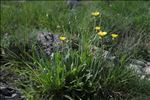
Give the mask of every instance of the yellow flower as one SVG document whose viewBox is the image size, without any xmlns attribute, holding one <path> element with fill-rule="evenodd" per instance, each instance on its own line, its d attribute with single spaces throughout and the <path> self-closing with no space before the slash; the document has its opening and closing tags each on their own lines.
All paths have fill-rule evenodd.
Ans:
<svg viewBox="0 0 150 100">
<path fill-rule="evenodd" d="M 101 27 L 97 26 L 95 28 L 96 31 L 99 31 Z"/>
<path fill-rule="evenodd" d="M 94 16 L 99 16 L 100 14 L 100 12 L 96 11 L 94 12 L 92 12 L 91 15 Z"/>
<path fill-rule="evenodd" d="M 118 37 L 118 34 L 114 33 L 112 34 L 111 35 L 113 39 Z"/>
<path fill-rule="evenodd" d="M 62 36 L 61 36 L 58 38 L 62 41 L 66 40 L 66 37 Z"/>
<path fill-rule="evenodd" d="M 98 35 L 101 37 L 105 36 L 106 34 L 107 36 L 107 32 L 103 32 L 101 31 L 97 33 L 99 34 Z"/>
</svg>

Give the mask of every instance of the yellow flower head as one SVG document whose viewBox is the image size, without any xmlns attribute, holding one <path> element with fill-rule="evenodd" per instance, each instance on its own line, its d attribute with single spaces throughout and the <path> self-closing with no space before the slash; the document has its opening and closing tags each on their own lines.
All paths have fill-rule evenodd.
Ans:
<svg viewBox="0 0 150 100">
<path fill-rule="evenodd" d="M 113 37 L 111 38 L 117 38 L 118 36 L 118 34 L 114 33 L 110 35 Z"/>
<path fill-rule="evenodd" d="M 97 16 L 101 15 L 100 14 L 100 12 L 96 11 L 94 12 L 92 12 L 91 15 L 96 17 Z"/>
<path fill-rule="evenodd" d="M 99 31 L 101 28 L 102 27 L 96 26 L 95 29 L 97 31 Z"/>
<path fill-rule="evenodd" d="M 102 32 L 101 30 L 99 33 L 98 31 L 98 35 L 101 37 L 105 37 L 103 36 L 107 35 L 107 32 Z"/>
<path fill-rule="evenodd" d="M 62 41 L 66 40 L 66 37 L 62 36 L 61 36 L 58 38 Z"/>
</svg>

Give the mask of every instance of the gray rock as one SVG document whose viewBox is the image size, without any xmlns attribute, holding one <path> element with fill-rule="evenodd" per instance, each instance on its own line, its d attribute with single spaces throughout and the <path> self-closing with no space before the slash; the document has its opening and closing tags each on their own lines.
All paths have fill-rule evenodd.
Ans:
<svg viewBox="0 0 150 100">
<path fill-rule="evenodd" d="M 133 63 L 129 64 L 129 68 L 130 68 L 135 71 L 138 75 L 142 75 L 143 73 L 141 69 L 142 69 L 142 66 L 135 64 L 131 64 Z"/>
<path fill-rule="evenodd" d="M 141 76 L 141 80 L 142 79 L 148 76 L 149 74 L 150 76 L 150 66 L 149 65 L 150 63 L 146 61 L 144 61 L 133 59 L 135 60 L 132 59 L 130 64 L 129 65 L 130 68 L 134 70 L 137 74 Z"/>
<path fill-rule="evenodd" d="M 79 0 L 67 0 L 67 3 L 70 8 L 71 9 L 77 6 L 79 2 Z"/>
<path fill-rule="evenodd" d="M 116 57 L 112 55 L 109 51 L 104 50 L 100 50 L 102 49 L 93 45 L 91 45 L 90 47 L 89 45 L 90 51 L 95 57 L 97 54 L 97 52 L 102 51 L 101 54 L 102 52 L 102 57 L 105 59 L 110 60 L 114 60 Z"/>
<path fill-rule="evenodd" d="M 103 55 L 102 56 L 106 59 L 110 60 L 114 60 L 116 57 L 112 55 L 109 51 L 103 50 Z"/>
<path fill-rule="evenodd" d="M 138 60 L 134 59 L 131 60 L 132 64 L 138 65 L 143 67 L 147 66 L 146 65 L 145 61 Z"/>
<path fill-rule="evenodd" d="M 146 67 L 142 69 L 143 73 L 146 75 L 150 75 L 150 67 Z"/>
<path fill-rule="evenodd" d="M 0 85 L 0 96 L 1 100 L 26 100 L 23 96 L 22 98 L 20 91 L 9 86 L 4 83 L 1 82 Z"/>
<path fill-rule="evenodd" d="M 50 33 L 51 32 L 40 32 L 37 37 L 38 45 L 39 43 L 40 47 L 43 47 L 41 48 L 45 50 L 44 51 L 47 55 L 51 55 L 51 53 L 55 51 L 60 50 L 64 47 L 62 47 L 63 42 L 59 39 L 59 35 Z"/>
<path fill-rule="evenodd" d="M 150 66 L 150 62 L 148 62 L 146 63 L 149 68 Z"/>
</svg>

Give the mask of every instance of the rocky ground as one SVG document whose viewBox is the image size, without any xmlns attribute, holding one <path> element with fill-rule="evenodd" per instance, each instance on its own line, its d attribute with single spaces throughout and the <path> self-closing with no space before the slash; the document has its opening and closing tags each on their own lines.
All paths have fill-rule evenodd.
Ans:
<svg viewBox="0 0 150 100">
<path fill-rule="evenodd" d="M 19 79 L 19 77 L 13 73 L 11 73 L 4 68 L 2 68 L 6 70 L 1 70 L 0 77 L 0 100 L 27 100 L 22 94 L 20 90 L 18 89 L 16 84 L 15 81 Z M 0 66 L 3 67 L 8 67 L 6 66 Z"/>
<path fill-rule="evenodd" d="M 15 75 L 10 74 L 9 72 L 1 70 L 0 79 L 1 83 L 0 81 L 0 96 L 1 100 L 28 100 L 23 96 L 22 96 L 20 91 L 15 85 L 14 81 L 18 79 L 18 78 L 20 78 Z M 62 50 L 63 47 L 61 45 L 65 42 L 60 41 L 59 36 L 61 36 L 56 34 L 56 35 L 49 32 L 42 33 L 42 32 L 38 34 L 37 39 L 37 44 L 41 46 L 39 47 L 42 47 L 44 51 L 47 55 L 51 55 L 51 53 L 57 50 Z M 139 75 L 141 79 L 146 78 L 144 77 L 149 77 L 150 75 L 150 62 L 144 60 L 132 59 L 131 58 L 131 62 L 126 66 L 132 69 Z M 104 51 L 103 56 L 105 58 L 111 60 L 115 59 L 115 56 L 112 56 L 108 51 Z M 95 49 L 99 49 L 96 47 L 92 48 Z M 92 52 L 94 51 L 96 50 L 92 50 Z"/>
</svg>

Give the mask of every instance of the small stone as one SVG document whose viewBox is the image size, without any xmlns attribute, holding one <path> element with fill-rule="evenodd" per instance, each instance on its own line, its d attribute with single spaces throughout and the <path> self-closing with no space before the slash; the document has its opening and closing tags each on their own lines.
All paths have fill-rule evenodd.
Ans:
<svg viewBox="0 0 150 100">
<path fill-rule="evenodd" d="M 131 62 L 132 60 L 132 64 L 134 64 L 144 67 L 146 66 L 145 62 L 140 60 L 132 59 Z"/>
<path fill-rule="evenodd" d="M 141 73 L 142 75 L 141 67 L 142 69 L 142 66 L 134 64 L 129 64 L 129 68 L 133 69 L 136 73 L 140 75 Z"/>
<path fill-rule="evenodd" d="M 147 62 L 147 64 L 150 68 L 150 62 Z"/>
<path fill-rule="evenodd" d="M 110 60 L 114 60 L 116 57 L 112 55 L 111 54 L 109 51 L 104 50 L 103 53 L 103 55 L 102 56 L 106 59 Z"/>
<path fill-rule="evenodd" d="M 145 75 L 143 75 L 139 78 L 142 79 L 146 78 L 145 77 Z"/>
<path fill-rule="evenodd" d="M 150 75 L 150 67 L 146 67 L 142 69 L 143 73 L 146 75 Z"/>
</svg>

